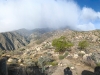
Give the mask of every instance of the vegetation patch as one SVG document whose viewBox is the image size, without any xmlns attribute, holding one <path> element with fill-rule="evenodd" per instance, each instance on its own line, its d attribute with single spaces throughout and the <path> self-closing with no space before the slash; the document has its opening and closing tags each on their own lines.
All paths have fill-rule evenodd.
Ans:
<svg viewBox="0 0 100 75">
<path fill-rule="evenodd" d="M 56 47 L 55 48 L 55 51 L 58 52 L 64 52 L 65 50 L 69 50 L 73 45 L 74 44 L 70 41 L 66 41 L 66 37 L 62 36 L 60 38 L 56 39 L 55 38 L 52 42 L 52 46 Z"/>
<path fill-rule="evenodd" d="M 84 41 L 80 41 L 78 45 L 80 49 L 84 49 L 89 46 L 89 44 L 85 39 Z"/>
</svg>

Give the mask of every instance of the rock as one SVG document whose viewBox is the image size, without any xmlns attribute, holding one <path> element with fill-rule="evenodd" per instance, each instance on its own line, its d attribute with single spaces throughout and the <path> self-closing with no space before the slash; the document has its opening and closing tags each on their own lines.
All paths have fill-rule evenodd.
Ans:
<svg viewBox="0 0 100 75">
<path fill-rule="evenodd" d="M 21 63 L 20 66 L 24 66 L 25 65 Z"/>
<path fill-rule="evenodd" d="M 80 51 L 81 54 L 86 54 L 85 51 Z"/>
<path fill-rule="evenodd" d="M 38 54 L 33 54 L 33 57 L 36 57 L 37 55 Z"/>
<path fill-rule="evenodd" d="M 69 67 L 73 70 L 76 68 L 74 67 Z"/>
<path fill-rule="evenodd" d="M 83 57 L 83 61 L 84 63 L 93 67 L 97 66 L 96 65 L 93 59 L 92 60 L 92 56 L 89 56 L 92 54 L 85 54 Z"/>
<path fill-rule="evenodd" d="M 7 62 L 12 64 L 16 64 L 17 63 L 17 59 L 13 58 L 9 58 Z"/>
<path fill-rule="evenodd" d="M 69 55 L 65 58 L 71 58 L 69 59 L 73 58 L 73 55 L 71 54 L 67 54 Z"/>
<path fill-rule="evenodd" d="M 52 67 L 52 65 L 49 65 L 49 67 Z"/>
<path fill-rule="evenodd" d="M 59 67 L 60 63 L 58 63 L 58 65 Z"/>
<path fill-rule="evenodd" d="M 60 64 L 60 66 L 63 66 L 63 64 Z"/>
<path fill-rule="evenodd" d="M 78 54 L 74 54 L 73 58 L 76 58 L 74 59 L 78 58 Z"/>
<path fill-rule="evenodd" d="M 87 54 L 90 56 L 92 56 L 92 53 Z"/>
<path fill-rule="evenodd" d="M 19 58 L 18 63 L 21 63 L 22 61 L 22 59 L 20 59 Z"/>
</svg>

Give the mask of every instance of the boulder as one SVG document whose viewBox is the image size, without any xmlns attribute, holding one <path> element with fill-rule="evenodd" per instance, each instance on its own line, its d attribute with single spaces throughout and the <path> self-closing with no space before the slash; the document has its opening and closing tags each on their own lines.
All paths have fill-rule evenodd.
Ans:
<svg viewBox="0 0 100 75">
<path fill-rule="evenodd" d="M 74 67 L 69 67 L 73 70 L 76 68 Z"/>
<path fill-rule="evenodd" d="M 24 61 L 22 59 L 18 59 L 18 63 L 20 63 Z"/>
<path fill-rule="evenodd" d="M 12 64 L 16 64 L 18 62 L 16 58 L 9 58 L 7 62 L 8 63 Z"/>
<path fill-rule="evenodd" d="M 97 66 L 96 65 L 93 59 L 92 58 L 91 54 L 85 54 L 83 57 L 83 61 L 84 63 L 93 67 Z"/>
<path fill-rule="evenodd" d="M 74 59 L 78 58 L 78 54 L 74 54 L 73 58 L 76 58 Z"/>
<path fill-rule="evenodd" d="M 86 54 L 85 51 L 80 51 L 81 54 Z"/>
</svg>

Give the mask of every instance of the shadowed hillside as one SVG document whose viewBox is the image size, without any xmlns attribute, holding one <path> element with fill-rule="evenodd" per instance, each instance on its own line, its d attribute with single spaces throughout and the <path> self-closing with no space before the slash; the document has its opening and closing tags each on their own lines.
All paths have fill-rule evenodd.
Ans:
<svg viewBox="0 0 100 75">
<path fill-rule="evenodd" d="M 26 46 L 28 43 L 28 41 L 22 36 L 17 33 L 13 32 L 15 33 L 11 32 L 7 32 L 5 33 L 0 33 L 0 49 L 3 50 L 14 50 L 19 48 L 23 46 Z"/>
</svg>

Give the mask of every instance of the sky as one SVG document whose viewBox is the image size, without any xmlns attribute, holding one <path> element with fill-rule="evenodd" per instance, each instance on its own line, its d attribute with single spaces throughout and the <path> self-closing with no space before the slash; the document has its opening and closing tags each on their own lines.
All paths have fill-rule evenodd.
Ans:
<svg viewBox="0 0 100 75">
<path fill-rule="evenodd" d="M 23 28 L 30 29 L 40 28 L 44 28 L 48 27 L 52 28 L 69 27 L 70 29 L 77 30 L 87 31 L 91 30 L 100 29 L 100 0 L 0 0 L 0 32 L 3 32 L 15 30 Z"/>
</svg>

